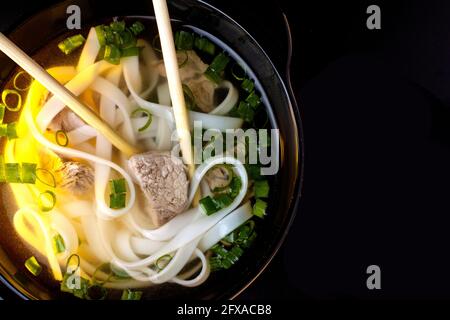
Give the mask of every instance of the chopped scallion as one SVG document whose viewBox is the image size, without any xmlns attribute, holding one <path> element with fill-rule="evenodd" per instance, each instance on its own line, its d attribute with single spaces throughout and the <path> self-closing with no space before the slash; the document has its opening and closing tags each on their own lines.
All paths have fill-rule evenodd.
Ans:
<svg viewBox="0 0 450 320">
<path fill-rule="evenodd" d="M 222 73 L 226 67 L 230 60 L 228 56 L 223 52 L 216 56 L 205 72 L 205 76 L 206 76 L 212 81 L 218 83 L 220 83 L 222 79 Z"/>
<path fill-rule="evenodd" d="M 253 204 L 253 209 L 252 211 L 253 215 L 258 216 L 256 217 L 263 218 L 266 214 L 267 204 L 264 200 L 258 199 L 256 199 L 256 201 L 254 205 Z"/>
<path fill-rule="evenodd" d="M 242 81 L 241 86 L 241 88 L 247 92 L 250 93 L 254 90 L 254 82 L 251 80 L 247 78 L 246 78 Z"/>
<path fill-rule="evenodd" d="M 166 254 L 157 259 L 155 265 L 158 270 L 158 271 L 162 271 L 170 262 L 172 260 L 172 256 L 168 254 Z"/>
<path fill-rule="evenodd" d="M 7 89 L 2 92 L 2 99 L 3 103 L 9 111 L 14 112 L 15 112 L 19 111 L 22 105 L 22 98 L 21 94 L 17 91 L 12 89 Z M 11 104 L 11 100 L 16 100 L 12 103 Z M 7 100 L 9 100 L 9 104 L 8 102 Z M 15 101 L 15 106 L 14 104 Z"/>
<path fill-rule="evenodd" d="M 54 236 L 52 240 L 53 240 L 53 247 L 56 254 L 63 253 L 66 249 L 64 240 L 60 234 L 58 234 Z"/>
<path fill-rule="evenodd" d="M 15 122 L 10 122 L 12 123 L 8 123 L 6 129 L 6 135 L 9 140 L 16 139 L 18 138 L 17 129 L 17 123 Z"/>
<path fill-rule="evenodd" d="M 22 163 L 21 169 L 22 173 L 22 182 L 28 184 L 35 184 L 36 180 L 36 174 L 37 164 L 33 163 Z"/>
<path fill-rule="evenodd" d="M 142 296 L 143 292 L 141 291 L 133 291 L 129 289 L 124 289 L 121 296 L 121 300 L 140 300 Z"/>
<path fill-rule="evenodd" d="M 267 180 L 262 180 L 260 181 L 255 181 L 254 184 L 254 193 L 256 198 L 267 198 L 269 194 L 269 184 Z"/>
<path fill-rule="evenodd" d="M 254 109 L 255 109 L 261 104 L 261 100 L 259 96 L 254 92 L 256 91 L 252 91 L 248 96 L 245 101 L 246 102 Z"/>
<path fill-rule="evenodd" d="M 245 79 L 245 72 L 243 69 L 239 64 L 235 63 L 232 67 L 231 69 L 231 73 L 234 78 L 239 81 L 241 81 Z"/>
<path fill-rule="evenodd" d="M 55 207 L 56 203 L 56 197 L 55 193 L 49 190 L 46 190 L 39 195 L 38 200 L 39 209 L 43 212 L 48 212 L 52 210 Z"/>
<path fill-rule="evenodd" d="M 103 59 L 107 61 L 112 64 L 116 64 L 116 65 L 120 63 L 121 53 L 120 49 L 115 45 L 113 44 L 108 44 L 110 45 L 105 45 L 104 50 L 104 54 Z"/>
<path fill-rule="evenodd" d="M 175 35 L 175 45 L 177 50 L 192 50 L 194 45 L 194 36 L 192 33 L 184 31 L 177 31 Z"/>
<path fill-rule="evenodd" d="M 203 212 L 207 215 L 211 215 L 215 213 L 220 209 L 216 203 L 211 196 L 206 196 L 199 201 L 199 205 Z"/>
<path fill-rule="evenodd" d="M 110 208 L 113 209 L 121 209 L 125 207 L 126 205 L 126 193 L 111 193 L 110 196 Z"/>
<path fill-rule="evenodd" d="M 8 183 L 21 183 L 20 166 L 20 164 L 18 163 L 5 163 L 5 178 Z"/>
<path fill-rule="evenodd" d="M 203 37 L 195 37 L 194 43 L 194 47 L 201 51 L 206 53 L 210 55 L 214 55 L 215 54 L 215 50 L 216 48 L 214 44 L 207 39 Z"/>
<path fill-rule="evenodd" d="M 42 269 L 42 267 L 34 256 L 31 257 L 25 261 L 25 266 L 28 271 L 35 276 L 37 276 L 41 273 Z"/>
<path fill-rule="evenodd" d="M 253 121 L 255 113 L 253 108 L 251 107 L 249 103 L 242 101 L 241 101 L 238 106 L 237 111 L 238 115 L 245 121 L 250 123 Z"/>
<path fill-rule="evenodd" d="M 130 29 L 135 36 L 136 36 L 141 33 L 141 32 L 145 30 L 145 26 L 139 21 L 135 21 L 130 27 Z"/>
<path fill-rule="evenodd" d="M 57 130 L 55 134 L 55 140 L 57 144 L 64 147 L 68 146 L 69 142 L 69 139 L 65 131 L 61 130 Z"/>
<path fill-rule="evenodd" d="M 14 76 L 13 81 L 13 88 L 19 91 L 25 91 L 29 89 L 31 85 L 33 79 L 32 78 L 28 73 L 24 71 L 20 71 Z M 24 82 L 27 84 L 23 86 L 19 86 L 19 83 L 23 83 Z"/>
<path fill-rule="evenodd" d="M 141 113 L 146 115 L 147 117 L 147 121 L 142 127 L 138 129 L 138 132 L 142 132 L 149 128 L 152 122 L 152 115 L 149 110 L 142 108 L 137 108 L 131 113 L 131 117 L 134 117 Z"/>
<path fill-rule="evenodd" d="M 77 35 L 72 36 L 62 41 L 58 44 L 58 48 L 65 54 L 67 55 L 71 53 L 81 46 L 83 45 L 86 40 L 85 39 L 81 34 L 77 34 Z"/>
<path fill-rule="evenodd" d="M 53 188 L 56 188 L 56 180 L 54 175 L 48 170 L 44 168 L 37 168 L 36 171 L 36 179 L 43 184 Z"/>
<path fill-rule="evenodd" d="M 120 178 L 122 179 L 116 179 L 110 180 L 110 185 L 111 193 L 126 193 L 126 182 L 124 178 Z"/>
<path fill-rule="evenodd" d="M 122 48 L 122 52 L 121 56 L 124 57 L 138 56 L 140 51 L 140 47 L 132 46 L 134 47 L 130 47 L 123 49 Z"/>
</svg>

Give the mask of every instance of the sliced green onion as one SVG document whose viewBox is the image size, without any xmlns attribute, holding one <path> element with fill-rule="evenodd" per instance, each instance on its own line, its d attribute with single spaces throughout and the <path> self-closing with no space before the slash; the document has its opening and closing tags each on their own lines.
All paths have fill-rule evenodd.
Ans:
<svg viewBox="0 0 450 320">
<path fill-rule="evenodd" d="M 0 104 L 0 123 L 3 123 L 4 116 L 5 114 L 6 106 L 4 104 Z"/>
<path fill-rule="evenodd" d="M 55 193 L 49 190 L 46 190 L 39 195 L 38 199 L 38 203 L 39 209 L 43 212 L 48 212 L 52 210 L 55 207 L 56 203 L 56 197 Z"/>
<path fill-rule="evenodd" d="M 237 111 L 238 115 L 245 121 L 249 123 L 250 123 L 253 121 L 255 113 L 253 109 L 248 102 L 241 101 L 238 106 Z"/>
<path fill-rule="evenodd" d="M 140 300 L 142 296 L 143 292 L 141 291 L 133 291 L 129 289 L 124 289 L 121 296 L 121 300 Z"/>
<path fill-rule="evenodd" d="M 111 193 L 110 196 L 110 208 L 113 209 L 121 209 L 125 207 L 126 205 L 126 193 Z"/>
<path fill-rule="evenodd" d="M 246 102 L 254 109 L 255 109 L 261 104 L 261 100 L 259 96 L 253 90 L 248 96 L 245 101 Z"/>
<path fill-rule="evenodd" d="M 31 85 L 33 79 L 28 73 L 24 71 L 20 71 L 14 76 L 13 81 L 13 86 L 15 90 L 21 91 L 25 91 L 29 89 Z M 21 77 L 28 77 L 28 81 L 24 80 L 27 82 L 27 85 L 22 87 L 21 88 L 18 84 L 19 80 Z"/>
<path fill-rule="evenodd" d="M 140 47 L 133 46 L 128 48 L 122 49 L 122 55 L 120 56 L 125 57 L 138 56 L 140 51 Z"/>
<path fill-rule="evenodd" d="M 194 46 L 201 51 L 202 51 L 210 55 L 214 55 L 215 53 L 215 49 L 216 49 L 215 45 L 206 38 L 202 37 L 196 37 L 194 41 Z"/>
<path fill-rule="evenodd" d="M 247 92 L 249 93 L 253 91 L 254 89 L 254 82 L 251 80 L 247 78 L 246 79 L 245 78 L 241 84 L 241 88 Z"/>
<path fill-rule="evenodd" d="M 223 72 L 230 60 L 228 56 L 224 53 L 222 52 L 216 56 L 205 72 L 204 74 L 212 81 L 218 83 L 222 82 L 222 78 L 221 73 Z"/>
<path fill-rule="evenodd" d="M 63 53 L 67 55 L 71 53 L 75 50 L 83 45 L 86 40 L 85 39 L 81 34 L 77 34 L 77 35 L 72 36 L 58 43 L 58 47 Z"/>
<path fill-rule="evenodd" d="M 192 33 L 184 31 L 177 31 L 175 35 L 175 45 L 177 50 L 192 50 L 194 45 L 194 36 Z"/>
<path fill-rule="evenodd" d="M 41 265 L 38 263 L 37 259 L 33 256 L 31 257 L 25 261 L 25 266 L 28 271 L 35 276 L 37 276 L 41 273 L 42 269 Z"/>
<path fill-rule="evenodd" d="M 213 197 L 215 198 L 213 199 L 217 207 L 218 206 L 220 208 L 224 208 L 229 206 L 233 201 L 233 199 L 230 195 L 226 194 L 222 193 L 224 194 L 219 194 Z"/>
<path fill-rule="evenodd" d="M 75 259 L 76 259 L 76 266 L 73 270 L 74 273 L 80 266 L 81 261 L 79 256 L 77 254 L 73 254 L 71 255 L 70 255 L 66 262 L 66 268 L 67 270 L 70 265 L 71 267 L 72 260 Z"/>
<path fill-rule="evenodd" d="M 245 72 L 241 66 L 237 63 L 236 63 L 232 66 L 231 71 L 231 73 L 234 78 L 239 81 L 241 81 L 245 79 Z"/>
<path fill-rule="evenodd" d="M 20 110 L 20 109 L 22 105 L 22 99 L 21 95 L 18 91 L 11 89 L 7 89 L 2 92 L 2 99 L 3 103 L 9 111 L 15 112 Z M 8 96 L 12 96 L 16 97 L 16 105 L 14 106 L 7 103 Z"/>
<path fill-rule="evenodd" d="M 206 196 L 199 201 L 199 205 L 203 212 L 207 215 L 211 215 L 215 213 L 220 209 L 217 205 L 216 203 L 211 196 Z"/>
<path fill-rule="evenodd" d="M 253 215 L 258 216 L 256 217 L 262 218 L 266 215 L 267 203 L 264 201 L 260 199 L 256 199 L 256 201 L 254 205 L 253 204 L 253 209 L 252 211 Z"/>
<path fill-rule="evenodd" d="M 124 178 L 120 178 L 122 179 L 114 179 L 110 180 L 110 185 L 111 193 L 126 193 L 126 182 Z"/>
<path fill-rule="evenodd" d="M 254 184 L 254 193 L 256 198 L 267 198 L 269 194 L 269 184 L 267 180 L 262 180 L 260 181 L 255 181 Z"/>
<path fill-rule="evenodd" d="M 8 123 L 7 126 L 6 131 L 6 135 L 9 140 L 16 139 L 18 138 L 17 129 L 17 123 L 15 122 L 11 122 L 13 123 Z"/>
<path fill-rule="evenodd" d="M 125 21 L 114 21 L 110 23 L 110 28 L 114 31 L 119 32 L 124 31 L 126 26 Z"/>
<path fill-rule="evenodd" d="M 257 164 L 245 164 L 245 167 L 248 175 L 251 180 L 256 180 L 254 181 L 260 180 L 262 179 L 261 170 L 261 166 Z"/>
<path fill-rule="evenodd" d="M 35 163 L 27 163 L 23 162 L 21 167 L 22 175 L 22 183 L 31 184 L 35 184 L 36 180 L 36 172 L 37 164 Z"/>
<path fill-rule="evenodd" d="M 99 25 L 95 27 L 95 29 L 100 46 L 104 46 L 106 43 L 106 39 L 105 34 L 104 25 Z"/>
<path fill-rule="evenodd" d="M 36 171 L 36 179 L 45 185 L 49 186 L 53 188 L 56 188 L 56 180 L 53 174 L 48 170 L 44 168 L 37 168 Z"/>
<path fill-rule="evenodd" d="M 6 182 L 11 183 L 21 183 L 20 166 L 20 164 L 18 163 L 5 163 L 5 176 Z"/>
<path fill-rule="evenodd" d="M 232 179 L 231 183 L 230 181 L 230 196 L 234 199 L 239 193 L 242 187 L 242 182 L 240 178 L 241 177 L 235 176 Z"/>
<path fill-rule="evenodd" d="M 142 132 L 149 128 L 152 122 L 152 114 L 147 109 L 141 108 L 137 108 L 131 113 L 131 117 L 135 117 L 137 115 L 141 113 L 145 114 L 147 117 L 147 122 L 142 127 L 138 129 L 138 132 Z"/>
<path fill-rule="evenodd" d="M 133 34 L 136 36 L 141 33 L 141 32 L 145 30 L 145 27 L 140 21 L 136 21 L 129 27 Z"/>
<path fill-rule="evenodd" d="M 168 254 L 167 254 L 158 258 L 155 264 L 156 268 L 160 271 L 161 271 L 169 264 L 172 259 L 172 256 Z"/>
<path fill-rule="evenodd" d="M 118 65 L 120 63 L 121 53 L 120 49 L 115 45 L 113 44 L 108 44 L 110 45 L 105 45 L 103 59 L 109 62 L 109 63 Z"/>
<path fill-rule="evenodd" d="M 68 136 L 65 131 L 61 130 L 57 130 L 55 134 L 55 140 L 57 144 L 63 147 L 64 147 L 68 146 L 69 142 L 69 140 Z"/>
<path fill-rule="evenodd" d="M 56 254 L 62 253 L 65 252 L 66 249 L 64 240 L 60 234 L 58 234 L 54 236 L 52 240 L 53 240 L 53 247 Z"/>
</svg>

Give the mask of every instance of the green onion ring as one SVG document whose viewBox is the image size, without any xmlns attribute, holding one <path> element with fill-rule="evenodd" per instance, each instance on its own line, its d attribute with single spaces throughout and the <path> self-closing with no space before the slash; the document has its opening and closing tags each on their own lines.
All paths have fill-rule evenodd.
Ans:
<svg viewBox="0 0 450 320">
<path fill-rule="evenodd" d="M 172 259 L 172 256 L 168 254 L 166 254 L 157 259 L 156 263 L 155 264 L 158 270 L 161 271 L 169 264 Z M 161 267 L 161 263 L 165 263 L 162 265 Z"/>
<path fill-rule="evenodd" d="M 151 125 L 152 121 L 152 114 L 147 109 L 141 108 L 137 108 L 131 113 L 131 117 L 135 117 L 137 114 L 141 112 L 147 115 L 148 118 L 146 123 L 142 127 L 138 129 L 138 132 L 142 132 L 148 128 Z"/>
<path fill-rule="evenodd" d="M 9 111 L 14 112 L 19 111 L 22 105 L 22 98 L 19 92 L 15 90 L 11 89 L 7 89 L 2 92 L 2 99 L 3 103 Z M 17 105 L 14 107 L 13 107 L 7 104 L 6 101 L 7 96 L 11 94 L 14 95 L 18 98 Z"/>
<path fill-rule="evenodd" d="M 55 193 L 49 190 L 46 190 L 39 195 L 38 202 L 39 207 L 42 212 L 48 212 L 52 210 L 55 206 L 56 202 L 56 197 Z M 47 195 L 50 197 L 52 202 L 51 205 L 47 205 L 43 204 L 43 200 Z"/>
<path fill-rule="evenodd" d="M 231 73 L 234 78 L 239 81 L 243 81 L 245 78 L 245 72 L 243 68 L 237 63 L 236 63 L 232 66 L 231 71 Z M 237 68 L 241 69 L 241 70 L 243 74 L 242 76 L 238 76 L 236 72 L 235 72 Z"/>
<path fill-rule="evenodd" d="M 61 130 L 57 130 L 55 134 L 55 139 L 56 143 L 60 146 L 65 147 L 69 144 L 69 139 L 65 131 Z M 64 143 L 61 143 L 59 136 L 61 133 L 64 137 Z"/>
<path fill-rule="evenodd" d="M 77 261 L 77 265 L 73 272 L 76 272 L 80 266 L 81 260 L 80 262 L 80 258 L 77 254 L 73 254 L 69 256 L 66 262 L 66 269 L 68 268 L 73 257 L 76 257 Z"/>
<path fill-rule="evenodd" d="M 36 179 L 42 183 L 50 187 L 55 188 L 56 188 L 56 180 L 53 174 L 48 170 L 44 168 L 37 168 L 36 171 Z M 39 177 L 38 172 L 40 172 L 41 171 L 45 173 L 49 174 L 52 180 L 52 184 L 49 183 L 45 181 Z"/>
<path fill-rule="evenodd" d="M 31 85 L 33 78 L 26 72 L 22 70 L 15 75 L 13 79 L 13 85 L 14 89 L 20 91 L 24 91 L 28 90 L 31 86 Z M 29 77 L 29 83 L 26 87 L 22 88 L 18 87 L 17 82 L 18 78 L 23 75 L 25 75 Z"/>
</svg>

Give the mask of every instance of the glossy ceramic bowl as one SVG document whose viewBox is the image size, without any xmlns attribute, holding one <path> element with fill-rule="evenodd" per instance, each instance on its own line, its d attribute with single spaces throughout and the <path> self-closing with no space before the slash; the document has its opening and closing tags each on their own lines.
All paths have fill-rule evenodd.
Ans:
<svg viewBox="0 0 450 320">
<path fill-rule="evenodd" d="M 270 48 L 270 52 L 277 56 L 278 63 L 276 67 L 263 49 L 249 33 L 230 17 L 207 3 L 193 0 L 168 0 L 171 18 L 182 24 L 205 30 L 222 41 L 224 45 L 241 57 L 249 66 L 259 81 L 259 88 L 266 97 L 265 102 L 272 127 L 280 129 L 280 152 L 281 158 L 279 172 L 273 178 L 267 217 L 258 229 L 258 237 L 251 249 L 247 251 L 238 263 L 228 270 L 213 273 L 206 283 L 196 288 L 186 288 L 170 284 L 158 286 L 147 291 L 144 297 L 148 299 L 157 298 L 222 299 L 235 297 L 254 281 L 257 276 L 265 269 L 280 247 L 288 231 L 297 209 L 303 172 L 301 122 L 297 105 L 290 89 L 289 69 L 290 37 L 287 25 L 281 25 L 279 36 L 287 39 L 285 49 Z M 106 6 L 100 1 L 71 1 L 56 4 L 31 15 L 18 23 L 11 23 L 7 32 L 11 39 L 28 53 L 33 54 L 52 39 L 66 33 L 66 7 L 71 4 L 79 4 L 82 14 L 82 24 L 92 25 L 99 21 L 116 16 L 153 16 L 151 1 L 142 1 L 127 0 L 123 6 Z M 7 237 L 16 237 L 11 230 L 0 233 L 0 280 L 8 290 L 7 295 L 20 297 L 26 299 L 57 299 L 69 297 L 61 292 L 58 287 L 39 282 L 14 263 L 20 252 L 19 241 L 3 241 Z M 12 71 L 15 65 L 0 53 L 0 75 L 4 80 Z M 0 224 L 6 230 L 12 229 L 5 225 L 10 223 L 6 216 L 4 202 L 0 199 Z M 277 13 L 282 18 L 281 12 Z"/>
</svg>

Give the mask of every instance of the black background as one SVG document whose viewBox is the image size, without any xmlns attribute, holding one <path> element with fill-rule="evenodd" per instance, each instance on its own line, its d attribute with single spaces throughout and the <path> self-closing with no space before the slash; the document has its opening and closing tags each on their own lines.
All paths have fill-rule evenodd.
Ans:
<svg viewBox="0 0 450 320">
<path fill-rule="evenodd" d="M 286 57 L 286 39 L 282 35 L 283 27 L 279 12 L 283 10 L 290 21 L 294 39 L 294 55 L 291 70 L 303 121 L 305 148 L 305 172 L 301 206 L 285 244 L 270 266 L 254 284 L 241 295 L 241 299 L 312 299 L 335 298 L 391 299 L 396 298 L 450 298 L 450 262 L 449 258 L 450 226 L 450 1 L 288 1 L 264 4 L 260 1 L 209 0 L 249 30 L 266 50 L 283 74 Z M 381 7 L 382 30 L 368 30 L 366 26 L 366 9 L 372 3 Z M 373 263 L 381 267 L 381 290 L 368 290 L 366 286 L 366 268 Z M 4 25 L 34 10 L 31 2 L 26 8 L 4 9 L 0 15 Z"/>
</svg>

